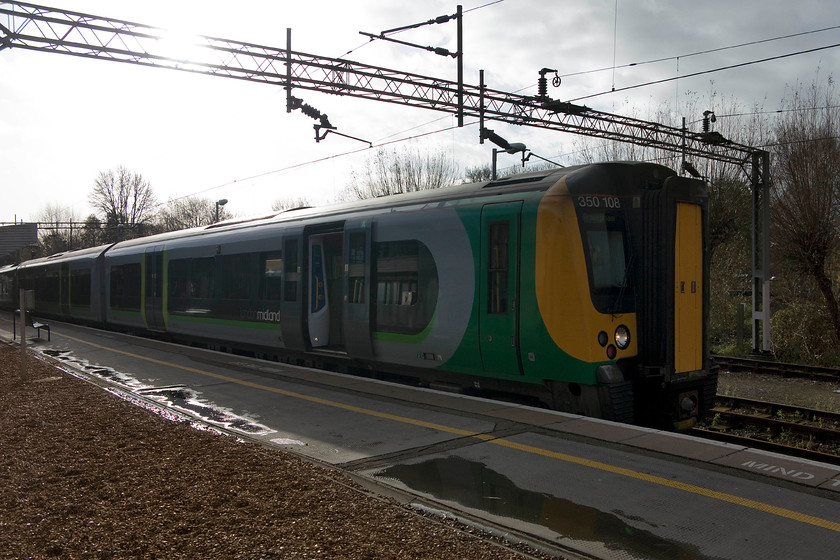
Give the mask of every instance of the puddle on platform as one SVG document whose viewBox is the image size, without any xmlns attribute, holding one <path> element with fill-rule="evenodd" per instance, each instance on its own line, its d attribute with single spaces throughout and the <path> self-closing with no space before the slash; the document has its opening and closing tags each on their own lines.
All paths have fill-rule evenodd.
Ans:
<svg viewBox="0 0 840 560">
<path fill-rule="evenodd" d="M 196 391 L 182 387 L 156 388 L 142 382 L 130 374 L 119 372 L 109 367 L 92 364 L 73 355 L 71 351 L 66 350 L 44 349 L 42 353 L 53 358 L 67 362 L 75 369 L 91 376 L 97 377 L 118 385 L 138 395 L 142 395 L 181 412 L 214 425 L 252 435 L 262 435 L 275 432 L 270 428 L 247 419 L 217 405 L 201 401 Z M 75 375 L 72 371 L 64 370 Z"/>
<path fill-rule="evenodd" d="M 108 381 L 117 384 L 130 390 L 135 391 L 148 387 L 130 374 L 119 372 L 109 367 L 92 364 L 86 360 L 74 356 L 72 352 L 67 350 L 44 349 L 40 351 L 49 357 L 60 360 L 72 365 L 76 370 L 83 371 L 85 374 L 94 376 Z M 67 372 L 73 374 L 72 370 Z"/>
<path fill-rule="evenodd" d="M 441 500 L 454 501 L 465 507 L 542 526 L 556 533 L 558 542 L 565 539 L 601 544 L 605 549 L 616 553 L 617 558 L 648 559 L 711 560 L 697 551 L 696 547 L 664 539 L 650 532 L 630 525 L 624 520 L 630 517 L 617 512 L 606 512 L 553 496 L 519 488 L 510 479 L 479 462 L 473 462 L 457 457 L 445 457 L 414 464 L 399 464 L 376 473 L 375 477 L 395 479 L 415 491 L 431 495 Z"/>
<path fill-rule="evenodd" d="M 212 405 L 199 400 L 196 392 L 186 387 L 175 388 L 147 389 L 140 391 L 144 396 L 165 404 L 169 407 L 173 408 L 210 423 L 252 435 L 261 435 L 271 433 L 275 430 L 237 415 L 216 405 Z"/>
</svg>

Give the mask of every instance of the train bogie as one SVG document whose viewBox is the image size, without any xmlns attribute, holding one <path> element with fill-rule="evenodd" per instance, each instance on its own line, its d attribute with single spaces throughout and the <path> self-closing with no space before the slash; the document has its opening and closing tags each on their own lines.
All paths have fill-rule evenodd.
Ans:
<svg viewBox="0 0 840 560">
<path fill-rule="evenodd" d="M 224 224 L 120 243 L 105 250 L 20 266 L 16 273 L 45 292 L 67 293 L 62 283 L 66 271 L 74 290 L 85 284 L 74 277 L 90 271 L 90 308 L 64 307 L 61 297 L 42 293 L 40 311 L 66 318 L 98 320 L 105 326 L 165 336 L 187 342 L 251 350 L 274 356 L 410 376 L 427 384 L 526 395 L 556 409 L 623 421 L 640 421 L 657 426 L 681 426 L 693 420 L 714 394 L 715 378 L 710 372 L 706 334 L 708 303 L 704 186 L 654 164 L 619 163 L 584 166 L 335 207 L 282 213 L 273 218 Z"/>
</svg>

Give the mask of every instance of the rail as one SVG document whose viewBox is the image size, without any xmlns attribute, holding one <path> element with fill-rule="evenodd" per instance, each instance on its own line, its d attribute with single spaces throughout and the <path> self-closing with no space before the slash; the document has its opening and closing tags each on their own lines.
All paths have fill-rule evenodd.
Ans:
<svg viewBox="0 0 840 560">
<path fill-rule="evenodd" d="M 707 439 L 729 442 L 836 465 L 840 465 L 840 413 L 812 409 L 784 404 L 718 395 L 715 407 L 707 413 L 703 424 L 693 429 L 692 434 Z"/>
<path fill-rule="evenodd" d="M 715 355 L 714 359 L 722 368 L 731 372 L 749 372 L 758 374 L 775 375 L 787 378 L 803 378 L 824 381 L 840 381 L 840 368 L 813 366 L 764 360 L 760 359 L 743 358 Z"/>
</svg>

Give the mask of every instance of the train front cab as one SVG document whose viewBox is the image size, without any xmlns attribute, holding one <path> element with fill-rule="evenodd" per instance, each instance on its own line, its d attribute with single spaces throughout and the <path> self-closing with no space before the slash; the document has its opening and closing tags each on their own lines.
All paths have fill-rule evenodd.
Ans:
<svg viewBox="0 0 840 560">
<path fill-rule="evenodd" d="M 565 177 L 547 192 L 540 206 L 536 244 L 536 288 L 539 313 L 562 358 L 554 360 L 557 371 L 553 380 L 548 380 L 556 409 L 614 420 L 681 430 L 693 424 L 701 410 L 712 404 L 717 380 L 710 374 L 706 328 L 708 313 L 708 261 L 705 238 L 706 188 L 701 181 L 677 177 L 671 170 L 654 164 L 620 163 L 586 167 Z"/>
</svg>

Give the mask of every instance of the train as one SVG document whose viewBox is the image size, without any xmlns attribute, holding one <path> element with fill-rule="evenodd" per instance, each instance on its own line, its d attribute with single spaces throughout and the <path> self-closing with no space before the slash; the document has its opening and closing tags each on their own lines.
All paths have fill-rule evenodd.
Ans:
<svg viewBox="0 0 840 560">
<path fill-rule="evenodd" d="M 0 268 L 0 307 L 15 308 L 19 289 L 34 290 L 34 315 L 148 336 L 219 350 L 361 374 L 397 378 L 429 387 L 509 398 L 570 413 L 667 429 L 687 429 L 714 404 L 718 371 L 709 353 L 708 190 L 704 181 L 679 176 L 668 167 L 646 162 L 607 162 L 526 173 L 500 179 L 314 208 L 301 208 L 57 254 Z"/>
</svg>

